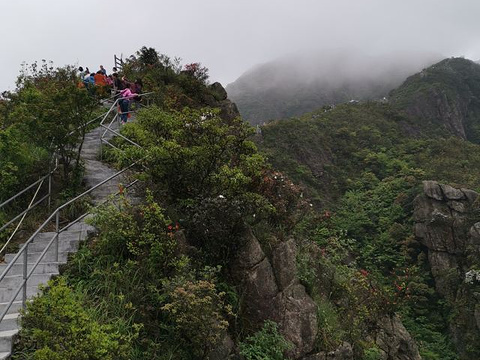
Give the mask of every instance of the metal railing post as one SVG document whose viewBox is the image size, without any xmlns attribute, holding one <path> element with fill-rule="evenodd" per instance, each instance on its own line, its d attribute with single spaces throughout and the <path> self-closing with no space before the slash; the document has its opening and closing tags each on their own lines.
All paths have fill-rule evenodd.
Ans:
<svg viewBox="0 0 480 360">
<path fill-rule="evenodd" d="M 56 224 L 56 228 L 55 243 L 55 261 L 58 262 L 59 260 L 59 217 L 60 211 L 57 211 L 56 214 L 56 221 L 55 219 Z"/>
<path fill-rule="evenodd" d="M 28 270 L 28 243 L 24 250 L 23 265 L 23 281 L 24 283 L 23 287 L 22 302 L 22 307 L 25 308 L 26 306 L 27 294 L 27 290 Z"/>
<path fill-rule="evenodd" d="M 51 209 L 51 198 L 52 180 L 52 176 L 50 168 L 49 169 L 48 187 L 48 209 L 49 213 Z"/>
</svg>

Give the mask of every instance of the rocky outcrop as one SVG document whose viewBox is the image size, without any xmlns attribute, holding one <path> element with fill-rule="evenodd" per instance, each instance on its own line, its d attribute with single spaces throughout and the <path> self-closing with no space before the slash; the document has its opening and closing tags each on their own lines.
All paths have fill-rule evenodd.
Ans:
<svg viewBox="0 0 480 360">
<path fill-rule="evenodd" d="M 377 332 L 375 342 L 381 353 L 379 360 L 421 360 L 417 345 L 408 332 L 401 321 L 397 316 L 391 316 L 393 317 L 386 316 L 377 323 L 379 329 Z"/>
<path fill-rule="evenodd" d="M 250 229 L 247 229 L 244 237 L 245 241 L 244 245 L 239 251 L 231 268 L 233 277 L 242 289 L 242 306 L 243 310 L 242 317 L 246 327 L 254 330 L 260 328 L 265 320 L 269 319 L 278 323 L 280 331 L 286 339 L 294 345 L 293 349 L 287 354 L 291 358 L 298 359 L 312 351 L 314 347 L 318 329 L 316 310 L 316 305 L 300 283 L 296 274 L 296 248 L 293 239 L 282 243 L 273 250 L 272 261 L 267 258 L 260 245 Z"/>
<path fill-rule="evenodd" d="M 426 91 L 422 95 L 418 95 L 410 105 L 404 110 L 409 116 L 425 119 L 432 121 L 441 121 L 442 124 L 450 133 L 463 139 L 467 139 L 465 124 L 465 120 L 468 114 L 469 103 L 467 102 L 471 99 L 462 99 L 459 94 L 451 95 L 445 90 L 432 87 Z"/>
<path fill-rule="evenodd" d="M 220 83 L 216 82 L 208 87 L 208 91 L 203 96 L 202 102 L 208 106 L 220 109 L 220 118 L 227 120 L 232 120 L 240 116 L 240 114 L 236 104 L 231 101 L 227 98 L 227 92 Z"/>
<path fill-rule="evenodd" d="M 416 121 L 418 127 L 428 131 L 456 136 L 476 143 L 480 143 L 480 132 L 478 126 L 480 122 L 480 105 L 477 99 L 478 88 L 477 84 L 480 78 L 480 66 L 472 61 L 461 58 L 449 58 L 441 61 L 408 78 L 403 85 L 390 93 L 390 103 Z"/>
<path fill-rule="evenodd" d="M 352 347 L 350 344 L 345 342 L 339 348 L 334 351 L 328 352 L 320 352 L 316 354 L 307 357 L 302 360 L 354 360 L 354 356 Z"/>
<path fill-rule="evenodd" d="M 215 82 L 209 86 L 209 89 L 213 94 L 217 100 L 226 100 L 227 98 L 227 92 L 219 82 Z"/>
<path fill-rule="evenodd" d="M 233 353 L 234 348 L 235 344 L 231 338 L 228 334 L 226 334 L 218 345 L 208 356 L 208 360 L 225 360 L 229 358 Z"/>
<path fill-rule="evenodd" d="M 415 234 L 419 241 L 427 248 L 429 264 L 434 278 L 437 292 L 443 296 L 454 310 L 454 315 L 450 323 L 450 331 L 462 359 L 476 359 L 480 351 L 480 323 L 475 319 L 480 307 L 480 297 L 476 295 L 474 286 L 465 282 L 465 274 L 477 265 L 480 258 L 480 217 L 477 210 L 478 194 L 472 190 L 457 188 L 431 181 L 425 181 L 422 194 L 415 199 L 414 206 Z"/>
</svg>

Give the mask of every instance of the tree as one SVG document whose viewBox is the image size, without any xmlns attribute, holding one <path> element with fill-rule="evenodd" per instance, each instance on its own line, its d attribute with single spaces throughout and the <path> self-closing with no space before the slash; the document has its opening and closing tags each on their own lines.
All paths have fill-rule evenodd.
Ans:
<svg viewBox="0 0 480 360">
<path fill-rule="evenodd" d="M 97 103 L 97 99 L 89 94 L 87 90 L 78 86 L 79 81 L 74 67 L 70 66 L 55 68 L 44 60 L 40 66 L 36 63 L 29 66 L 25 65 L 17 81 L 17 88 L 15 92 L 6 94 L 7 99 L 11 104 L 7 119 L 14 119 L 16 125 L 26 132 L 32 143 L 47 150 L 51 153 L 56 152 L 63 170 L 63 179 L 66 184 L 70 182 L 72 174 L 77 173 L 81 165 L 80 160 L 80 154 L 87 129 L 85 125 L 92 117 L 93 111 Z"/>
</svg>

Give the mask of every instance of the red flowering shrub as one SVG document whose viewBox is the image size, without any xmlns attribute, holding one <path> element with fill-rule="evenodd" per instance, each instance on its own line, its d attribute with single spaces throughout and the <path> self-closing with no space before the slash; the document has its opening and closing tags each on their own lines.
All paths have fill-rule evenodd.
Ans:
<svg viewBox="0 0 480 360">
<path fill-rule="evenodd" d="M 192 76 L 201 82 L 204 83 L 208 80 L 209 75 L 208 74 L 208 68 L 201 66 L 201 63 L 192 63 L 184 66 L 184 73 L 188 74 Z"/>
<path fill-rule="evenodd" d="M 297 186 L 284 175 L 280 172 L 269 169 L 265 169 L 262 173 L 257 191 L 273 206 L 274 210 L 268 217 L 269 220 L 275 223 L 280 223 L 284 226 L 290 227 L 294 225 L 294 221 L 293 216 L 295 212 L 300 206 L 305 204 L 301 202 L 301 189 Z"/>
</svg>

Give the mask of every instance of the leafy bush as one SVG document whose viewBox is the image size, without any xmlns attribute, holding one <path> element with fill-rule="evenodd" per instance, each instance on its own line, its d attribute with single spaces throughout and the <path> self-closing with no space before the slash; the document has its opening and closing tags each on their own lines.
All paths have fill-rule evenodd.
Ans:
<svg viewBox="0 0 480 360">
<path fill-rule="evenodd" d="M 27 307 L 26 312 L 22 318 L 22 328 L 20 332 L 20 339 L 13 355 L 13 359 L 34 360 L 62 360 L 66 359 L 87 360 L 129 359 L 128 352 L 131 339 L 119 336 L 110 325 L 102 324 L 97 321 L 98 315 L 90 308 L 85 308 L 83 298 L 68 288 L 64 279 L 60 278 L 49 283 L 49 288 L 43 290 L 43 295 L 35 298 Z"/>
<path fill-rule="evenodd" d="M 80 165 L 80 154 L 87 129 L 84 125 L 90 120 L 97 103 L 97 99 L 89 94 L 87 90 L 77 86 L 79 80 L 76 73 L 76 69 L 72 66 L 68 66 L 60 68 L 54 68 L 52 64 L 44 61 L 41 66 L 34 62 L 29 68 L 25 65 L 22 72 L 17 81 L 17 90 L 12 93 L 4 93 L 10 103 L 6 116 L 12 123 L 21 128 L 33 144 L 47 150 L 51 153 L 56 150 L 63 170 L 63 177 L 66 184 L 70 180 L 69 176 L 77 171 Z"/>
<path fill-rule="evenodd" d="M 374 345 L 365 349 L 363 355 L 362 360 L 381 360 L 383 355 L 382 354 L 382 353 L 378 347 Z"/>
<path fill-rule="evenodd" d="M 174 289 L 170 294 L 170 302 L 164 305 L 161 309 L 169 314 L 170 319 L 174 322 L 177 336 L 187 348 L 191 348 L 191 352 L 203 360 L 209 354 L 222 339 L 228 328 L 229 324 L 225 317 L 232 314 L 230 306 L 224 304 L 225 293 L 217 292 L 216 288 L 214 283 L 205 280 L 193 281 L 195 282 L 188 281 L 184 284 Z"/>
<path fill-rule="evenodd" d="M 291 218 L 296 209 L 299 192 L 292 183 L 282 175 L 269 169 L 263 156 L 259 155 L 255 146 L 249 139 L 253 130 L 240 119 L 225 120 L 220 117 L 217 110 L 207 109 L 197 110 L 185 109 L 181 112 L 170 112 L 154 106 L 138 113 L 137 122 L 123 129 L 126 136 L 133 139 L 145 148 L 140 149 L 126 143 L 118 145 L 127 151 L 118 154 L 120 160 L 130 163 L 133 159 L 140 160 L 142 176 L 154 190 L 155 198 L 170 209 L 174 208 L 184 221 L 191 243 L 205 250 L 206 257 L 215 263 L 228 261 L 229 255 L 235 252 L 239 245 L 238 236 L 245 222 L 267 221 L 282 226 L 292 226 Z"/>
<path fill-rule="evenodd" d="M 345 330 L 344 330 L 340 320 L 340 315 L 332 303 L 325 299 L 321 298 L 316 300 L 317 308 L 317 317 L 319 333 L 318 334 L 318 345 L 321 349 L 328 350 L 334 350 L 342 344 L 342 341 L 345 337 Z"/>
<path fill-rule="evenodd" d="M 246 360 L 281 360 L 285 359 L 284 353 L 288 350 L 292 348 L 292 344 L 286 341 L 282 335 L 278 331 L 278 326 L 275 322 L 267 320 L 264 324 L 262 329 L 251 336 L 247 337 L 244 341 L 239 344 L 240 354 L 246 358 Z"/>
<path fill-rule="evenodd" d="M 14 191 L 18 190 L 22 186 L 33 180 L 37 174 L 45 173 L 45 168 L 48 167 L 48 154 L 47 150 L 34 144 L 29 137 L 18 126 L 12 126 L 4 130 L 0 129 L 0 199 L 5 200 L 13 195 Z"/>
</svg>

